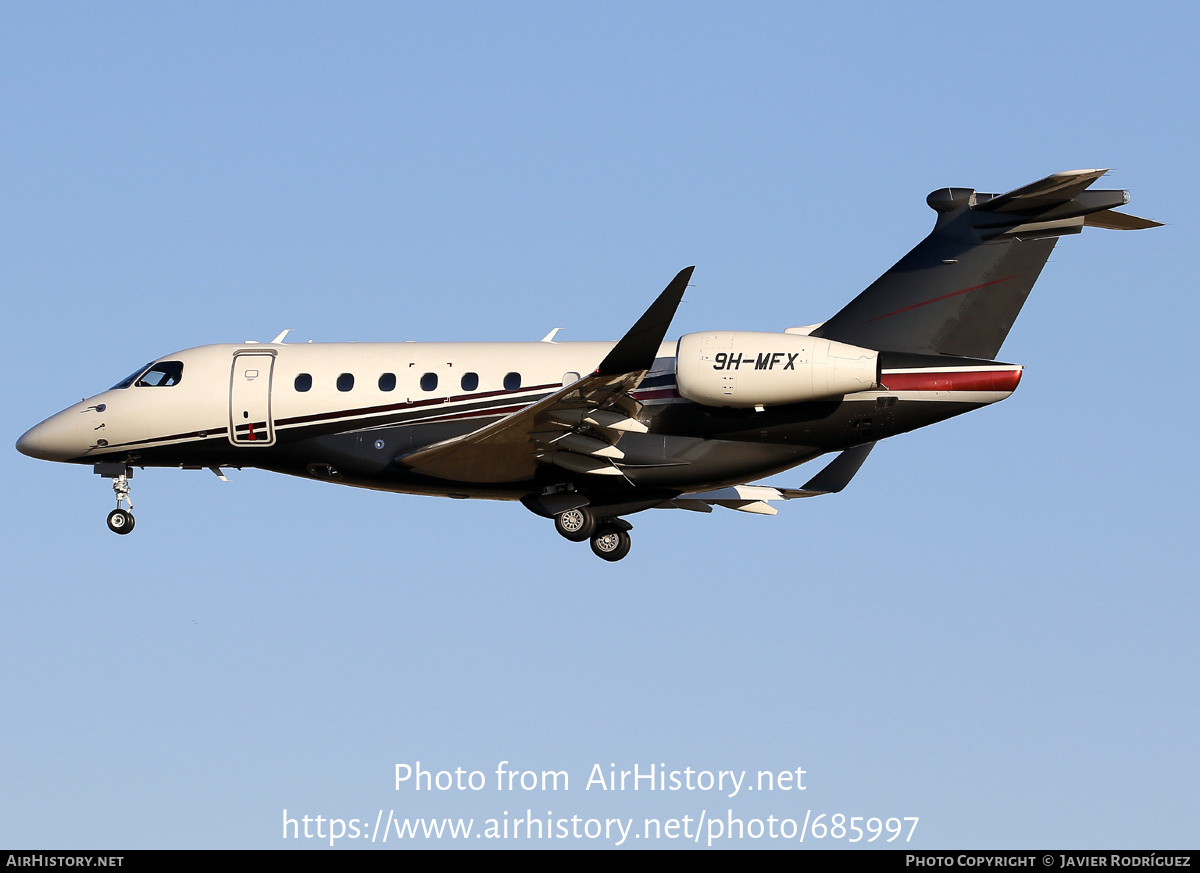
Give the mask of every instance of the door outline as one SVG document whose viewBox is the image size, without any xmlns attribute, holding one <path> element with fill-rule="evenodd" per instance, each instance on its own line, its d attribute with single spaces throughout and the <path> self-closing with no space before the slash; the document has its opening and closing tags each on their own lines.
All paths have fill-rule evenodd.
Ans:
<svg viewBox="0 0 1200 873">
<path fill-rule="evenodd" d="M 243 350 L 234 353 L 231 369 L 229 392 L 229 422 L 228 439 L 235 446 L 257 448 L 272 446 L 276 440 L 271 408 L 274 351 Z"/>
</svg>

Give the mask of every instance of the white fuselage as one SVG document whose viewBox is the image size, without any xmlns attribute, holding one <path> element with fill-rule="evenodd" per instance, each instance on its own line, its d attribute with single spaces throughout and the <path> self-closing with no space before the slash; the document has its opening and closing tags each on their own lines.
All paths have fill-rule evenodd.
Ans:
<svg viewBox="0 0 1200 873">
<path fill-rule="evenodd" d="M 816 456 L 906 431 L 1008 397 L 1019 378 L 1019 367 L 989 363 L 943 372 L 911 367 L 879 370 L 887 384 L 809 403 L 748 406 L 747 401 L 696 403 L 682 397 L 676 381 L 676 342 L 662 342 L 651 368 L 629 396 L 641 433 L 593 433 L 592 439 L 530 431 L 519 474 L 492 463 L 486 453 L 433 477 L 407 467 L 404 458 L 424 447 L 459 438 L 527 407 L 592 373 L 615 345 L 609 342 L 248 344 L 203 345 L 165 356 L 124 382 L 57 413 L 22 436 L 17 448 L 32 457 L 85 464 L 192 467 L 257 467 L 360 486 L 413 493 L 514 499 L 598 472 L 617 472 L 606 456 L 620 458 L 620 474 L 598 488 L 646 487 L 684 492 L 744 481 L 800 464 Z M 596 452 L 582 470 L 576 452 L 588 454 L 597 434 L 618 446 Z M 752 334 L 755 342 L 771 344 L 770 334 Z M 780 366 L 774 378 L 795 378 Z M 781 342 L 801 339 L 777 333 Z M 745 355 L 748 371 L 756 356 Z"/>
<path fill-rule="evenodd" d="M 462 414 L 473 402 L 490 401 L 480 415 L 495 416 L 498 408 L 527 403 L 592 370 L 614 344 L 601 342 L 515 342 L 511 343 L 369 343 L 217 344 L 186 349 L 157 360 L 182 363 L 182 377 L 173 385 L 132 384 L 103 391 L 61 411 L 29 431 L 22 439 L 21 450 L 50 461 L 103 460 L 104 456 L 192 442 L 223 432 L 233 446 L 267 449 L 278 436 L 318 421 L 334 426 L 370 426 L 371 411 L 407 409 L 428 411 L 422 422 Z M 663 371 L 672 372 L 675 343 L 662 344 Z M 253 420 L 266 423 L 251 441 L 243 426 Z"/>
</svg>

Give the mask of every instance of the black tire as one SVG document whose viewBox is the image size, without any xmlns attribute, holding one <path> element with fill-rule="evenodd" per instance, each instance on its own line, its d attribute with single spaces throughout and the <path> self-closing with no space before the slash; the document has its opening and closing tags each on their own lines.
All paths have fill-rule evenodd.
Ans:
<svg viewBox="0 0 1200 873">
<path fill-rule="evenodd" d="M 631 538 L 628 532 L 612 524 L 603 524 L 598 527 L 591 538 L 591 547 L 594 554 L 607 561 L 613 562 L 621 560 L 629 553 L 631 546 Z"/>
<path fill-rule="evenodd" d="M 115 533 L 123 535 L 130 533 L 134 529 L 135 521 L 132 514 L 122 509 L 115 509 L 108 515 L 107 522 L 109 529 Z"/>
<path fill-rule="evenodd" d="M 554 521 L 557 532 L 566 539 L 573 542 L 582 542 L 590 539 L 596 530 L 597 522 L 593 514 L 585 507 L 563 511 L 554 517 Z"/>
</svg>

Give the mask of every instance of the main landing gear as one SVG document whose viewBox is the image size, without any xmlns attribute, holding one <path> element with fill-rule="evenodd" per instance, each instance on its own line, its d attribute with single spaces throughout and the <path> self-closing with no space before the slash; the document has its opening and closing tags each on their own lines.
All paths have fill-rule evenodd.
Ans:
<svg viewBox="0 0 1200 873">
<path fill-rule="evenodd" d="M 560 535 L 572 542 L 582 542 L 588 540 L 596 530 L 597 522 L 592 513 L 584 507 L 568 510 L 559 514 L 554 517 L 555 528 Z"/>
<path fill-rule="evenodd" d="M 132 511 L 133 507 L 130 495 L 129 480 L 133 474 L 133 469 L 123 464 L 99 463 L 94 466 L 97 474 L 113 480 L 113 490 L 116 496 L 117 506 L 107 517 L 108 528 L 115 533 L 123 535 L 130 533 L 134 529 L 135 521 Z M 121 508 L 124 502 L 128 509 Z"/>
<path fill-rule="evenodd" d="M 554 517 L 555 527 L 559 534 L 573 542 L 582 542 L 589 539 L 593 553 L 605 560 L 611 562 L 619 561 L 629 553 L 631 546 L 631 538 L 628 531 L 632 529 L 631 523 L 617 517 L 597 519 L 587 507 L 581 507 L 560 513 Z"/>
<path fill-rule="evenodd" d="M 615 524 L 606 523 L 598 525 L 596 531 L 591 538 L 590 543 L 593 553 L 604 560 L 612 562 L 619 561 L 629 553 L 631 546 L 631 538 L 628 532 Z"/>
</svg>

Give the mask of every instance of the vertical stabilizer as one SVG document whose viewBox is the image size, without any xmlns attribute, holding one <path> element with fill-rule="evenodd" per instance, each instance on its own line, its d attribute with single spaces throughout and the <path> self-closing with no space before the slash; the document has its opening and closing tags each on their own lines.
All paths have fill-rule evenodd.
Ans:
<svg viewBox="0 0 1200 873">
<path fill-rule="evenodd" d="M 1117 190 L 1085 190 L 1107 170 L 1078 170 L 1059 173 L 999 196 L 962 188 L 937 189 L 926 200 L 939 215 L 933 232 L 860 295 L 811 334 L 870 349 L 994 359 L 1060 236 L 1080 232 L 1085 225 L 1114 229 L 1157 227 L 1159 223 L 1114 211 L 1129 201 L 1128 192 Z"/>
</svg>

